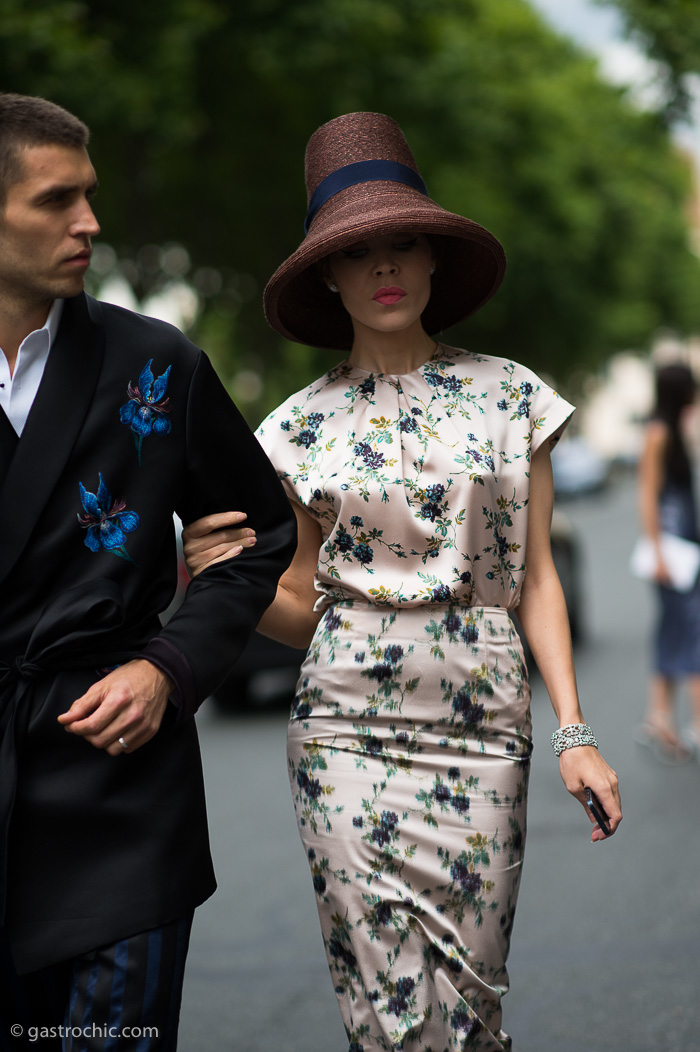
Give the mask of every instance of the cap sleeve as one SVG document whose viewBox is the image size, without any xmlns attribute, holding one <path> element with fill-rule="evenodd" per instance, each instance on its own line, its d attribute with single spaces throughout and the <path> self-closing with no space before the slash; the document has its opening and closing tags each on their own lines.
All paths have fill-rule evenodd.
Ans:
<svg viewBox="0 0 700 1052">
<path fill-rule="evenodd" d="M 309 475 L 305 454 L 304 435 L 295 424 L 296 413 L 292 404 L 293 399 L 289 399 L 267 416 L 259 426 L 256 432 L 256 436 L 273 465 L 289 499 L 306 510 L 310 510 L 304 500 L 302 495 L 308 487 Z"/>
<path fill-rule="evenodd" d="M 532 400 L 532 409 L 530 415 L 530 445 L 531 453 L 535 453 L 546 440 L 550 438 L 559 430 L 564 431 L 576 408 L 563 398 L 552 388 L 534 374 L 530 374 L 533 389 Z"/>
</svg>

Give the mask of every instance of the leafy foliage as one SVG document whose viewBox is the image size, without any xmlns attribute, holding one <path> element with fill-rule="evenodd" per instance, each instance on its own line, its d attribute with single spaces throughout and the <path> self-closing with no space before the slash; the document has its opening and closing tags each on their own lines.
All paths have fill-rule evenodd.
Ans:
<svg viewBox="0 0 700 1052">
<path fill-rule="evenodd" d="M 156 6 L 127 0 L 0 0 L 0 56 L 5 90 L 47 95 L 80 115 L 93 129 L 92 155 L 104 186 L 98 205 L 105 240 L 130 259 L 147 243 L 173 241 L 186 245 L 195 267 L 216 268 L 223 276 L 198 323 L 196 338 L 211 351 L 225 378 L 242 369 L 265 374 L 265 388 L 246 407 L 252 420 L 335 361 L 331 353 L 286 344 L 267 328 L 260 305 L 262 286 L 276 267 L 300 243 L 306 202 L 303 180 L 303 146 L 315 127 L 340 113 L 361 109 L 386 111 L 401 123 L 434 199 L 488 226 L 506 246 L 510 266 L 503 288 L 490 304 L 447 338 L 470 348 L 518 358 L 564 382 L 574 371 L 594 365 L 613 349 L 644 343 L 659 325 L 690 331 L 700 324 L 697 290 L 700 264 L 689 250 L 684 208 L 691 177 L 657 117 L 635 111 L 622 90 L 600 82 L 594 63 L 552 32 L 523 0 L 236 0 L 160 0 Z"/>
<path fill-rule="evenodd" d="M 667 119 L 672 120 L 685 116 L 690 102 L 686 77 L 690 74 L 700 74 L 700 6 L 696 0 L 597 0 L 602 3 L 619 8 L 630 34 L 637 38 L 649 55 L 663 66 L 667 74 L 668 101 L 665 109 Z"/>
</svg>

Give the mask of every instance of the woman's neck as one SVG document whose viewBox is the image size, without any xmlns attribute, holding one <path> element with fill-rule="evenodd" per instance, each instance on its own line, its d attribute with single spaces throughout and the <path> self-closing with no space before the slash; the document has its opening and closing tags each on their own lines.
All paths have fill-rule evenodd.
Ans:
<svg viewBox="0 0 700 1052">
<path fill-rule="evenodd" d="M 355 325 L 354 341 L 348 360 L 350 364 L 363 370 L 378 373 L 401 374 L 412 372 L 417 369 L 433 356 L 437 345 L 436 341 L 425 333 L 420 325 L 416 329 L 385 333 Z"/>
</svg>

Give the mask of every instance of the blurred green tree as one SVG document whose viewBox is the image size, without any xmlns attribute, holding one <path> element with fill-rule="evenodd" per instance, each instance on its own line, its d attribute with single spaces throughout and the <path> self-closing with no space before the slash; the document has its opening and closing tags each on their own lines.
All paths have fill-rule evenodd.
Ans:
<svg viewBox="0 0 700 1052">
<path fill-rule="evenodd" d="M 621 12 L 628 31 L 641 45 L 651 58 L 659 62 L 665 72 L 667 100 L 664 107 L 664 115 L 669 122 L 687 116 L 690 100 L 687 77 L 691 74 L 700 74 L 700 4 L 695 0 L 597 0 L 603 5 L 615 7 Z"/>
<path fill-rule="evenodd" d="M 491 228 L 506 246 L 510 267 L 502 291 L 485 309 L 448 335 L 449 340 L 484 352 L 515 356 L 563 382 L 575 371 L 594 366 L 613 349 L 642 344 L 662 324 L 685 332 L 700 327 L 699 261 L 689 250 L 684 205 L 690 189 L 690 174 L 657 117 L 636 111 L 622 90 L 601 82 L 594 62 L 550 30 L 524 0 L 185 0 L 98 0 L 0 0 L 0 54 L 4 89 L 46 95 L 82 116 L 93 129 L 92 155 L 105 190 L 97 202 L 104 238 L 128 259 L 149 243 L 180 242 L 188 248 L 202 290 L 210 294 L 194 335 L 212 353 L 223 376 L 265 374 L 263 388 L 248 382 L 242 400 L 252 421 L 337 359 L 330 353 L 286 344 L 267 328 L 261 312 L 261 289 L 272 271 L 301 241 L 304 212 L 303 148 L 315 127 L 340 113 L 361 109 L 387 111 L 402 125 L 433 197 L 446 207 L 471 217 Z M 158 269 L 143 264 L 128 273 L 140 294 Z"/>
</svg>

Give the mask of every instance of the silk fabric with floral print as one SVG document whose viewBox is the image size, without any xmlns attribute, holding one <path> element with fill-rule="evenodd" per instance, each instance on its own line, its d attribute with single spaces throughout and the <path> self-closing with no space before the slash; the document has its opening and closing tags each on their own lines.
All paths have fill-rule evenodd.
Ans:
<svg viewBox="0 0 700 1052">
<path fill-rule="evenodd" d="M 505 1052 L 512 1042 L 501 1026 L 501 997 L 508 987 L 506 963 L 522 865 L 531 735 L 527 676 L 520 641 L 506 612 L 517 605 L 524 576 L 530 455 L 568 419 L 572 409 L 529 370 L 513 362 L 439 346 L 430 361 L 409 375 L 371 374 L 342 363 L 286 402 L 261 425 L 259 436 L 292 498 L 320 522 L 323 538 L 316 577 L 322 617 L 302 669 L 289 727 L 288 764 L 297 821 L 310 866 L 328 961 L 351 1052 L 475 1050 Z"/>
<path fill-rule="evenodd" d="M 265 420 L 257 433 L 292 499 L 319 521 L 324 539 L 318 566 L 318 585 L 328 600 L 354 598 L 392 606 L 454 601 L 485 606 L 517 607 L 524 574 L 530 454 L 569 417 L 574 409 L 527 368 L 505 359 L 475 355 L 440 345 L 432 358 L 418 370 L 404 375 L 372 374 L 342 363 L 284 403 Z"/>
</svg>

